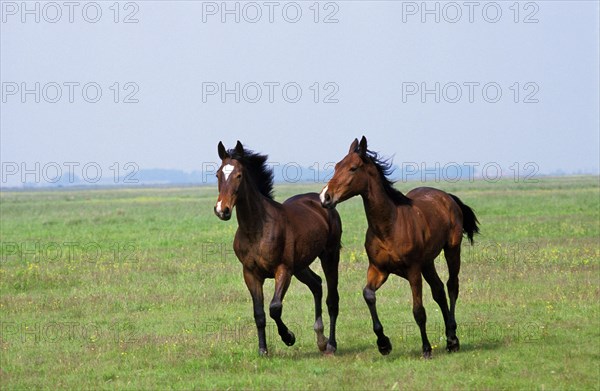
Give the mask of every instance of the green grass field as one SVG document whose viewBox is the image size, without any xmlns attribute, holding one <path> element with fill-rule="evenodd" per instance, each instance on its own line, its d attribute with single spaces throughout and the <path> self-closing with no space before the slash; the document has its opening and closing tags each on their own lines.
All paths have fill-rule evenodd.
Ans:
<svg viewBox="0 0 600 391">
<path fill-rule="evenodd" d="M 359 197 L 338 206 L 344 227 L 339 289 L 341 298 L 338 326 L 338 351 L 335 357 L 324 357 L 318 352 L 313 331 L 313 301 L 309 289 L 294 279 L 284 302 L 283 317 L 297 338 L 295 347 L 286 347 L 279 339 L 272 320 L 268 317 L 267 336 L 271 357 L 259 358 L 250 298 L 242 279 L 241 266 L 230 248 L 238 222 L 217 220 L 212 211 L 217 195 L 215 187 L 1 192 L 0 323 L 0 388 L 4 390 L 28 388 L 59 389 L 388 389 L 600 389 L 600 229 L 598 177 L 568 177 L 529 183 L 427 183 L 454 193 L 477 211 L 482 231 L 472 248 L 464 240 L 460 295 L 457 307 L 458 335 L 461 340 L 461 352 L 446 354 L 442 317 L 427 285 L 423 288 L 429 336 L 434 348 L 434 360 L 422 360 L 420 337 L 412 316 L 410 287 L 406 281 L 394 276 L 378 291 L 378 311 L 394 350 L 385 358 L 378 353 L 368 311 L 362 297 L 367 261 L 363 246 L 366 221 Z M 280 201 L 295 193 L 321 190 L 322 184 L 276 186 L 276 199 Z M 447 271 L 443 257 L 435 262 L 444 282 Z M 405 192 L 419 184 L 411 182 L 396 185 Z M 272 297 L 273 280 L 265 284 L 265 297 Z M 312 268 L 323 276 L 318 260 Z"/>
</svg>

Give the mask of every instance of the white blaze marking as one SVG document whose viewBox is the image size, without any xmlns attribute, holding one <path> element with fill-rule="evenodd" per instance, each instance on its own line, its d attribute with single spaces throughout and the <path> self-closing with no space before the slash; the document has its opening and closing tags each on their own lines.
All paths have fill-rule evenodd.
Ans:
<svg viewBox="0 0 600 391">
<path fill-rule="evenodd" d="M 323 204 L 325 201 L 325 195 L 328 189 L 328 185 L 326 185 L 323 189 L 321 193 L 320 194 L 320 199 Z"/>
<path fill-rule="evenodd" d="M 230 165 L 232 164 L 228 164 L 224 166 L 222 172 L 223 170 L 224 177 L 226 181 L 227 181 L 231 173 L 234 169 L 234 166 Z"/>
<path fill-rule="evenodd" d="M 219 214 L 220 213 L 222 212 L 221 207 L 222 201 L 218 201 L 216 206 L 216 210 Z"/>
</svg>

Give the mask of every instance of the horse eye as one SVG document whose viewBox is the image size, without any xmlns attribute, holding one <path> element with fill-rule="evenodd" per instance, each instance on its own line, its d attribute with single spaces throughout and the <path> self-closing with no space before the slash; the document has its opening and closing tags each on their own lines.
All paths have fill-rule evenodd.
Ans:
<svg viewBox="0 0 600 391">
<path fill-rule="evenodd" d="M 352 166 L 350 169 L 351 172 L 353 172 L 357 170 L 359 168 L 356 166 Z"/>
</svg>

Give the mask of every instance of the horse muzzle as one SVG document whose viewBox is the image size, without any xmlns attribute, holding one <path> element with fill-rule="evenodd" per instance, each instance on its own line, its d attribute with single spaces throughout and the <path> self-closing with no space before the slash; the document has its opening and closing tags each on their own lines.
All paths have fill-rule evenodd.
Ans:
<svg viewBox="0 0 600 391">
<path fill-rule="evenodd" d="M 322 207 L 329 209 L 334 209 L 337 204 L 337 200 L 334 200 L 334 199 L 328 191 L 328 186 L 326 186 L 322 191 L 319 196 L 321 203 Z"/>
<path fill-rule="evenodd" d="M 231 217 L 231 209 L 227 207 L 226 207 L 223 209 L 221 209 L 215 206 L 214 208 L 214 212 L 216 216 L 220 219 L 224 221 L 228 221 Z"/>
</svg>

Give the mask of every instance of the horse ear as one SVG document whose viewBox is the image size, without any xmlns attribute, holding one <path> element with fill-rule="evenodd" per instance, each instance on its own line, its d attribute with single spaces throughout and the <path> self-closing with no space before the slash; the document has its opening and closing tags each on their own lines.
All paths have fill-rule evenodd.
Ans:
<svg viewBox="0 0 600 391">
<path fill-rule="evenodd" d="M 218 145 L 218 154 L 220 159 L 223 160 L 224 160 L 229 157 L 229 156 L 222 142 L 220 141 Z"/>
<path fill-rule="evenodd" d="M 358 150 L 357 152 L 362 156 L 366 155 L 367 149 L 367 140 L 365 136 L 362 136 L 362 137 L 358 146 Z"/>
<path fill-rule="evenodd" d="M 235 149 L 236 153 L 243 157 L 244 154 L 244 149 L 242 143 L 238 140 L 236 144 Z"/>
<path fill-rule="evenodd" d="M 355 152 L 356 152 L 358 145 L 358 139 L 355 138 L 351 145 L 349 149 L 349 154 Z"/>
</svg>

